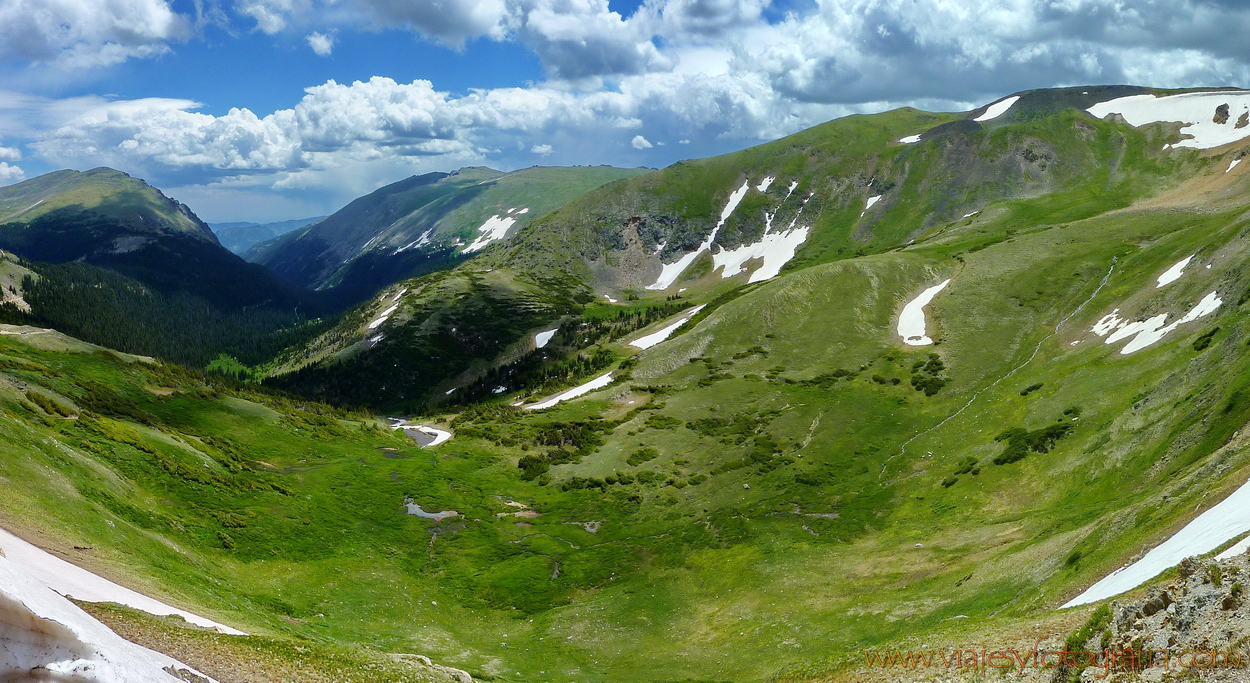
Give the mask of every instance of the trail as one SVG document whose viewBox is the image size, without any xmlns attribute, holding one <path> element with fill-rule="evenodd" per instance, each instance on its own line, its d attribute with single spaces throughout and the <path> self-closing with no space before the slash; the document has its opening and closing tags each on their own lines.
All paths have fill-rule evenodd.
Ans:
<svg viewBox="0 0 1250 683">
<path fill-rule="evenodd" d="M 1069 314 L 1057 323 L 1052 332 L 1044 337 L 1038 342 L 1029 358 L 977 392 L 958 410 L 931 427 L 915 434 L 900 446 L 900 450 L 885 461 L 877 480 L 881 480 L 888 465 L 894 458 L 904 454 L 908 445 L 925 435 L 941 427 L 964 412 L 985 392 L 1009 378 L 1031 363 L 1039 353 L 1044 343 L 1057 334 L 1061 327 L 1091 302 L 1108 282 L 1118 258 L 1113 257 L 1111 266 L 1092 294 Z"/>
</svg>

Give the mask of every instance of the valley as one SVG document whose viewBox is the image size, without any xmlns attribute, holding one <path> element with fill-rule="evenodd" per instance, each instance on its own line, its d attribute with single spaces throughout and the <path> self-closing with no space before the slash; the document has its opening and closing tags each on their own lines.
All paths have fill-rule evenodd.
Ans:
<svg viewBox="0 0 1250 683">
<path fill-rule="evenodd" d="M 1026 91 L 962 114 L 905 109 L 841 119 L 754 148 L 657 170 L 586 167 L 417 175 L 359 199 L 340 212 L 253 248 L 245 264 L 194 222 L 196 250 L 103 210 L 78 215 L 79 232 L 13 210 L 0 230 L 5 298 L 0 339 L 0 528 L 126 587 L 251 635 L 211 634 L 115 605 L 82 605 L 124 635 L 220 680 L 266 680 L 264 670 L 301 670 L 301 680 L 477 680 L 562 682 L 865 680 L 864 651 L 1025 643 L 1077 633 L 1107 598 L 1130 603 L 1177 576 L 1181 558 L 1243 547 L 1250 523 L 1241 510 L 1250 463 L 1244 426 L 1250 417 L 1250 235 L 1246 136 L 1236 123 L 1250 97 L 1243 91 L 1162 92 L 1119 86 Z M 214 277 L 175 278 L 191 260 L 136 260 L 117 240 L 137 240 L 255 283 L 220 294 Z M 34 198 L 70 207 L 38 179 L 0 190 L 0 213 Z M 173 327 L 221 330 L 187 351 L 158 313 L 186 307 Z M 83 259 L 51 255 L 33 231 L 73 235 Z M 1084 591 L 1140 559 L 1111 590 Z"/>
</svg>

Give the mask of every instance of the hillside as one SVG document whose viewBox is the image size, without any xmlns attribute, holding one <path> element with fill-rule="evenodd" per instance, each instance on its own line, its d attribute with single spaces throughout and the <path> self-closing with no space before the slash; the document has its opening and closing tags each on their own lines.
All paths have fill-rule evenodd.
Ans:
<svg viewBox="0 0 1250 683">
<path fill-rule="evenodd" d="M 23 299 L 0 308 L 3 321 L 50 326 L 125 350 L 202 366 L 222 351 L 239 355 L 258 363 L 301 337 L 287 334 L 278 341 L 262 337 L 302 326 L 306 320 L 330 311 L 318 299 L 222 248 L 209 228 L 186 207 L 138 179 L 105 167 L 86 172 L 59 171 L 0 189 L 0 245 L 8 268 L 23 268 L 32 276 L 29 283 L 14 277 L 7 299 L 24 289 Z"/>
<path fill-rule="evenodd" d="M 217 242 L 211 230 L 183 204 L 167 197 L 141 180 L 110 168 L 101 167 L 84 172 L 61 170 L 18 183 L 0 188 L 0 223 L 29 223 L 51 213 L 76 213 L 89 212 L 105 217 L 135 233 L 167 232 L 192 236 L 212 242 Z"/>
<path fill-rule="evenodd" d="M 16 486 L 0 506 L 0 526 L 70 552 L 83 564 L 220 622 L 266 637 L 373 646 L 401 661 L 419 654 L 486 680 L 564 682 L 935 680 L 949 671 L 865 672 L 865 652 L 1122 642 L 1157 632 L 1188 645 L 1242 623 L 1213 612 L 1242 557 L 1217 584 L 1204 556 L 1245 545 L 1250 528 L 1250 355 L 1250 165 L 1250 91 L 1175 93 L 1092 88 L 1022 93 L 963 115 L 901 111 L 839 120 L 759 148 L 655 172 L 595 190 L 452 269 L 392 284 L 311 341 L 283 353 L 268 384 L 376 408 L 350 410 L 112 353 L 42 330 L 7 328 L 0 337 L 0 475 Z M 207 670 L 187 654 L 207 644 L 120 609 L 94 612 L 195 668 Z M 1149 605 L 1176 575 L 1190 583 L 1173 614 L 1193 619 L 1195 636 L 1106 602 Z M 731 274 L 726 255 L 805 229 L 793 251 L 770 251 Z M 251 658 L 260 647 L 216 635 L 212 645 Z M 411 439 L 373 413 L 407 414 Z M 807 190 L 812 214 L 784 204 Z M 1212 586 L 1194 584 L 1196 566 Z"/>
<path fill-rule="evenodd" d="M 474 166 L 451 173 L 432 173 L 401 180 L 358 199 L 336 213 L 307 228 L 257 246 L 246 256 L 250 261 L 264 265 L 291 282 L 312 289 L 333 289 L 341 299 L 355 303 L 393 282 L 448 267 L 460 259 L 512 234 L 537 218 L 590 190 L 609 182 L 638 175 L 645 169 L 621 169 L 605 167 L 534 167 L 508 173 Z"/>
<path fill-rule="evenodd" d="M 481 278 L 498 283 L 492 296 L 501 301 L 528 292 L 546 294 L 547 304 L 518 311 L 503 330 L 461 308 L 462 299 L 438 295 L 421 279 L 395 284 L 305 350 L 287 355 L 273 370 L 275 384 L 336 400 L 362 401 L 385 380 L 392 388 L 372 395 L 371 406 L 412 410 L 476 379 L 490 367 L 518 355 L 525 342 L 518 332 L 556 324 L 578 310 L 554 301 L 660 301 L 672 297 L 704 302 L 742 285 L 774 278 L 781 272 L 894 249 L 939 233 L 961 229 L 992 235 L 1048 222 L 1074 220 L 1125 207 L 1187 177 L 1197 163 L 1190 155 L 1159 151 L 1176 133 L 1165 126 L 1143 129 L 1097 118 L 1077 107 L 1144 92 L 1141 88 L 1107 87 L 1027 92 L 1012 99 L 1010 107 L 987 118 L 987 107 L 964 114 L 936 114 L 907 109 L 869 116 L 849 116 L 758 147 L 710 159 L 690 161 L 593 190 L 520 230 L 512 240 L 435 279 L 457 281 L 460 291 Z M 435 343 L 431 335 L 454 328 L 461 339 L 493 338 L 489 346 L 432 354 Z M 450 361 L 425 363 L 431 354 Z M 392 390 L 399 377 L 403 392 Z"/>
</svg>

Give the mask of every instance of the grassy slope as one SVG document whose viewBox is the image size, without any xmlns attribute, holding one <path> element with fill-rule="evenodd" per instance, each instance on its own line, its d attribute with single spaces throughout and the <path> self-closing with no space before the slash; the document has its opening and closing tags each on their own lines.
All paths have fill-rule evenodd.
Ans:
<svg viewBox="0 0 1250 683">
<path fill-rule="evenodd" d="M 1218 210 L 1122 212 L 1014 235 L 989 246 L 972 226 L 899 252 L 815 266 L 757 287 L 709 313 L 688 332 L 641 355 L 630 384 L 673 387 L 660 396 L 622 386 L 541 414 L 461 419 L 458 438 L 434 453 L 346 424 L 342 432 L 293 407 L 185 389 L 169 398 L 127 390 L 165 433 L 228 435 L 259 471 L 236 476 L 278 481 L 291 492 L 223 492 L 177 480 L 123 446 L 85 448 L 95 437 L 64 421 L 48 427 L 13 406 L 4 476 L 23 492 L 6 505 L 7 522 L 30 529 L 36 516 L 55 509 L 48 536 L 99 548 L 97 561 L 154 581 L 214 615 L 248 628 L 420 652 L 456 666 L 510 680 L 757 680 L 789 666 L 798 679 L 855 657 L 858 649 L 937 632 L 958 640 L 996 623 L 1003 632 L 1027 632 L 1035 614 L 1054 606 L 1163 535 L 1245 476 L 1241 450 L 1216 450 L 1244 421 L 1246 315 L 1235 303 L 1250 284 L 1236 267 L 1248 250 L 1240 208 L 1214 206 Z M 1221 313 L 1179 330 L 1154 347 L 1125 358 L 1084 331 L 1106 312 L 1181 311 L 1213 288 L 1227 299 Z M 554 466 L 547 486 L 519 480 L 515 458 L 543 449 L 543 425 L 602 416 L 622 421 L 579 463 Z M 1050 451 L 1007 465 L 993 465 L 996 432 L 1010 426 L 1041 428 L 1075 405 L 1082 408 L 1075 432 Z M 897 347 L 891 328 L 900 305 L 923 287 L 954 274 L 954 282 L 929 308 L 938 346 L 916 350 Z M 4 352 L 116 385 L 155 383 L 104 357 L 38 353 L 6 339 Z M 964 405 L 972 395 L 1023 362 L 1053 326 L 1089 298 L 1116 257 L 1110 281 L 1023 369 L 984 393 L 960 416 L 900 447 Z M 656 413 L 683 422 L 716 416 L 754 415 L 745 435 L 646 425 Z M 941 355 L 951 384 L 927 398 L 907 385 L 912 362 Z M 646 470 L 662 473 L 659 482 L 563 492 L 562 480 Z M 465 517 L 435 525 L 399 514 L 406 494 L 428 509 L 458 509 Z M 1166 289 L 1155 291 L 1156 275 L 1195 251 L 1203 264 Z M 778 449 L 759 462 L 713 475 L 717 468 L 754 453 L 761 433 Z M 499 497 L 528 502 L 540 518 L 495 517 L 511 510 Z M 959 460 L 972 455 L 982 468 L 945 487 Z M 658 458 L 632 467 L 624 459 L 642 445 L 657 448 Z M 859 374 L 823 384 L 803 383 L 842 367 Z M 1209 349 L 1193 350 L 1194 337 L 1220 327 Z M 53 388 L 72 381 L 10 371 Z M 50 434 L 86 457 L 44 442 Z M 1040 381 L 1044 387 L 1023 398 L 1019 390 Z M 594 534 L 571 523 L 602 522 Z M 217 516 L 242 509 L 240 521 Z"/>
<path fill-rule="evenodd" d="M 453 271 L 455 278 L 471 273 L 509 273 L 495 278 L 516 283 L 521 296 L 549 290 L 553 281 L 565 300 L 594 292 L 618 298 L 641 295 L 654 300 L 673 293 L 647 293 L 663 261 L 694 249 L 714 227 L 728 195 L 746 180 L 753 186 L 717 236 L 718 250 L 756 241 L 764 231 L 765 211 L 780 206 L 773 217 L 774 226 L 788 225 L 799 210 L 799 197 L 809 197 L 797 219 L 813 229 L 787 271 L 888 250 L 940 233 L 977 234 L 986 245 L 1007 238 L 1013 231 L 1097 215 L 1153 194 L 1203 165 L 1193 155 L 1157 152 L 1176 132 L 1161 125 L 1141 130 L 1095 119 L 1065 105 L 1070 91 L 1039 91 L 1022 98 L 1019 110 L 965 133 L 941 133 L 947 123 L 967 123 L 960 114 L 934 114 L 911 109 L 838 119 L 774 142 L 710 159 L 681 162 L 663 170 L 603 185 L 525 227 L 506 243 L 489 250 Z M 500 362 L 496 356 L 475 356 L 452 368 L 400 369 L 407 388 L 401 404 L 391 391 L 370 402 L 367 387 L 378 384 L 372 369 L 396 351 L 394 339 L 420 337 L 442 317 L 455 317 L 458 299 L 443 297 L 428 319 L 415 314 L 401 330 L 388 323 L 386 339 L 376 350 L 366 341 L 378 332 L 361 326 L 377 317 L 354 313 L 314 344 L 275 366 L 279 375 L 320 363 L 297 378 L 277 378 L 285 386 L 335 400 L 366 401 L 377 408 L 413 407 L 438 398 L 467 367 Z M 725 280 L 707 256 L 691 265 L 675 285 L 689 301 L 708 301 L 743 284 L 746 274 Z M 553 304 L 516 327 L 522 334 L 575 311 Z M 358 396 L 326 390 L 355 375 Z M 409 288 L 408 299 L 419 299 L 422 280 L 397 284 L 391 291 Z M 916 145 L 900 144 L 898 138 L 922 131 L 926 138 Z M 497 334 L 500 330 L 479 330 L 458 326 L 465 337 Z M 409 310 L 425 310 L 428 300 L 404 301 Z M 777 177 L 765 193 L 756 188 L 759 180 Z M 362 308 L 377 314 L 386 308 L 373 301 Z M 867 212 L 863 210 L 869 196 L 884 197 Z M 794 198 L 783 201 L 795 182 Z M 497 296 L 507 299 L 507 283 Z"/>
<path fill-rule="evenodd" d="M 375 191 L 314 225 L 259 246 L 249 259 L 267 266 L 298 283 L 319 289 L 352 284 L 380 266 L 377 261 L 412 259 L 426 252 L 452 252 L 457 244 L 470 244 L 478 235 L 477 228 L 493 215 L 505 215 L 510 208 L 530 208 L 518 222 L 523 225 L 587 191 L 612 180 L 638 175 L 643 169 L 621 169 L 610 167 L 534 167 L 505 174 L 488 168 L 470 167 L 451 174 L 435 174 L 407 179 Z M 403 255 L 397 250 L 416 241 L 426 231 L 431 245 Z M 384 286 L 397 278 L 391 277 L 377 286 Z"/>
<path fill-rule="evenodd" d="M 932 236 L 904 250 L 819 264 L 746 289 L 700 316 L 686 333 L 639 355 L 631 380 L 538 415 L 499 408 L 466 412 L 454 423 L 458 438 L 431 452 L 359 427 L 358 416 L 335 416 L 257 395 L 204 392 L 194 378 L 159 375 L 97 355 L 49 353 L 0 337 L 0 353 L 62 370 L 63 378 L 9 365 L 4 374 L 74 396 L 86 376 L 124 393 L 152 418 L 133 440 L 202 468 L 206 461 L 159 436 L 227 435 L 252 467 L 206 484 L 76 422 L 45 416 L 9 384 L 1 474 L 20 492 L 4 504 L 5 524 L 46 530 L 45 544 L 95 545 L 98 555 L 83 559 L 130 577 L 150 577 L 166 594 L 244 628 L 428 654 L 442 662 L 509 681 L 761 680 L 783 670 L 791 681 L 822 677 L 858 659 L 860 648 L 937 639 L 946 644 L 1067 624 L 1049 610 L 1166 535 L 1246 478 L 1242 427 L 1250 410 L 1244 261 L 1249 250 L 1242 174 L 1222 175 L 1228 159 L 1187 152 L 1161 159 L 1125 156 L 1124 174 L 1158 178 L 1158 165 L 1197 177 L 1162 203 L 1123 211 L 1130 190 L 1105 198 L 1116 173 L 1081 190 L 993 204 L 978 216 L 936 225 Z M 1125 357 L 1086 331 L 1115 307 L 1132 319 L 1183 311 L 1212 289 L 1226 301 L 1218 313 L 1181 328 L 1150 349 Z M 901 348 L 892 330 L 900 307 L 925 287 L 952 275 L 953 283 L 928 307 L 933 348 Z M 1058 423 L 1075 427 L 1051 449 L 1002 466 L 991 462 L 1005 447 L 993 437 L 1012 426 L 1035 430 Z M 912 366 L 938 353 L 948 384 L 931 397 L 911 389 Z M 464 517 L 434 524 L 400 514 L 404 495 L 430 510 L 457 509 Z M 1198 254 L 1185 276 L 1165 289 L 1154 288 L 1156 275 L 1189 254 Z M 515 462 L 539 453 L 553 462 L 545 477 L 523 481 Z M 523 501 L 542 516 L 515 518 L 505 500 Z M 634 482 L 565 487 L 616 475 L 629 472 Z M 146 383 L 179 388 L 167 398 L 141 390 Z M 288 493 L 242 486 L 236 482 L 278 482 Z M 627 459 L 648 446 L 655 457 L 635 466 Z M 979 471 L 956 474 L 960 461 L 972 457 Z M 1218 327 L 1208 348 L 1192 342 Z"/>
<path fill-rule="evenodd" d="M 190 234 L 215 242 L 212 231 L 183 205 L 166 197 L 159 191 L 140 180 L 113 169 L 102 167 L 84 172 L 65 170 L 57 171 L 0 189 L 0 223 L 17 222 L 27 223 L 50 212 L 61 209 L 88 210 L 115 220 L 133 229 L 149 231 L 158 226 L 174 232 Z"/>
</svg>

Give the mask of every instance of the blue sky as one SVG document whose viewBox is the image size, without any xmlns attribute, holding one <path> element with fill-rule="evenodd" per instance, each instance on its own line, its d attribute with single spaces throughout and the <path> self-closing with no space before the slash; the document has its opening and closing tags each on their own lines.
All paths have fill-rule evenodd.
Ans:
<svg viewBox="0 0 1250 683">
<path fill-rule="evenodd" d="M 1107 0 L 631 0 L 0 0 L 0 185 L 59 169 L 108 165 L 146 179 L 211 221 L 267 221 L 329 213 L 364 192 L 413 174 L 479 164 L 507 170 L 538 164 L 666 165 L 680 159 L 724 153 L 779 137 L 838 116 L 906 106 L 961 111 L 1026 88 L 1095 83 L 1130 83 L 1155 86 L 1246 85 L 1250 44 L 1229 38 L 1250 29 L 1250 11 L 1229 0 L 1128 1 Z"/>
</svg>

